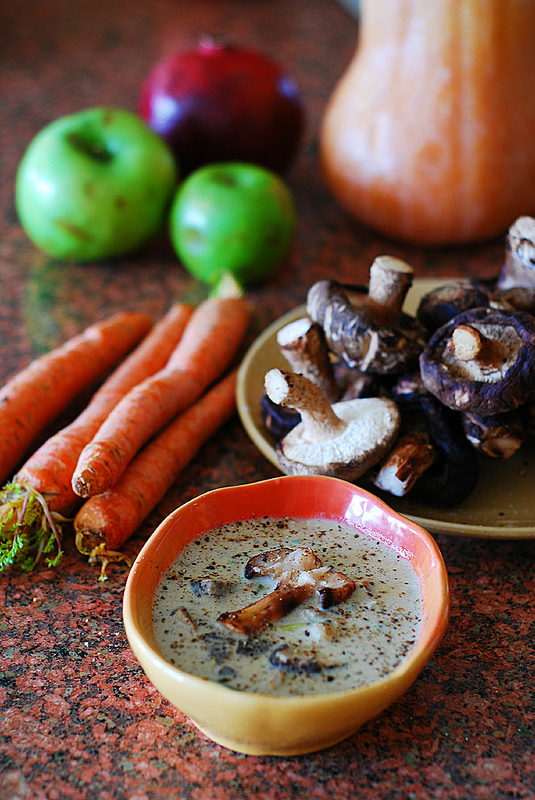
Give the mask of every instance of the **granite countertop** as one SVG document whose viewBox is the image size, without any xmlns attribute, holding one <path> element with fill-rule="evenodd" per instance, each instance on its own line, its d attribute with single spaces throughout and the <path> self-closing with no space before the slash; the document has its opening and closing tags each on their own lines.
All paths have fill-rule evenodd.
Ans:
<svg viewBox="0 0 535 800">
<path fill-rule="evenodd" d="M 413 687 L 389 709 L 338 746 L 312 755 L 292 758 L 240 756 L 212 743 L 153 689 L 129 648 L 122 623 L 121 602 L 128 568 L 123 564 L 111 565 L 106 582 L 98 582 L 98 570 L 82 558 L 68 537 L 64 562 L 55 571 L 42 566 L 29 576 L 15 571 L 0 575 L 0 800 L 91 800 L 173 798 L 290 798 L 386 800 L 488 800 L 525 800 L 535 797 L 533 540 L 503 541 L 436 534 L 451 579 L 451 621 L 441 645 Z M 80 0 L 11 0 L 0 12 L 0 111 L 3 124 L 0 157 L 0 374 L 2 379 L 92 320 L 120 308 L 141 309 L 157 316 L 192 286 L 163 235 L 134 257 L 113 263 L 67 265 L 48 260 L 29 243 L 18 222 L 13 203 L 13 178 L 25 147 L 41 127 L 58 116 L 92 105 L 109 104 L 135 109 L 139 84 L 154 62 L 174 49 L 193 45 L 202 32 L 223 35 L 277 57 L 297 79 L 307 104 L 308 126 L 301 153 L 286 179 L 296 198 L 299 221 L 296 239 L 289 260 L 274 278 L 249 292 L 256 311 L 250 339 L 278 316 L 304 301 L 307 288 L 318 278 L 333 277 L 348 283 L 365 283 L 372 259 L 384 251 L 408 260 L 419 276 L 495 276 L 503 258 L 503 240 L 463 248 L 424 251 L 384 240 L 345 218 L 322 183 L 317 164 L 318 129 L 323 108 L 356 45 L 357 22 L 334 0 L 196 0 L 128 0 L 124 4 Z M 274 477 L 278 471 L 258 452 L 235 417 L 203 449 L 124 548 L 132 558 L 157 524 L 176 506 L 210 488 Z"/>
</svg>

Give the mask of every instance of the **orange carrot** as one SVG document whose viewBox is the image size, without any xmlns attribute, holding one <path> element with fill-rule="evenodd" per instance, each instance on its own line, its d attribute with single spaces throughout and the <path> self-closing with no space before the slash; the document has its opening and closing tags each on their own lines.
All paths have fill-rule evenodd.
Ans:
<svg viewBox="0 0 535 800">
<path fill-rule="evenodd" d="M 167 313 L 154 327 L 142 341 L 115 370 L 94 395 L 88 405 L 75 420 L 46 441 L 25 463 L 15 477 L 15 481 L 40 493 L 47 503 L 49 511 L 69 517 L 81 503 L 81 499 L 73 493 L 71 480 L 79 455 L 111 411 L 128 391 L 140 382 L 163 367 L 181 337 L 193 309 L 188 305 L 177 303 L 171 307 Z"/>
<path fill-rule="evenodd" d="M 105 558 L 122 545 L 137 528 L 166 492 L 205 442 L 230 418 L 234 411 L 236 370 L 224 378 L 186 411 L 175 419 L 142 450 L 129 465 L 115 486 L 103 493 L 88 500 L 81 508 L 75 518 L 76 544 L 81 553 L 94 556 L 101 555 Z"/>
<path fill-rule="evenodd" d="M 119 313 L 109 319 L 96 323 L 54 350 L 36 359 L 10 379 L 0 390 L 0 484 L 8 479 L 32 443 L 47 425 L 55 419 L 82 390 L 87 388 L 112 368 L 151 328 L 151 320 L 148 315 L 140 313 Z"/>
<path fill-rule="evenodd" d="M 80 496 L 86 498 L 101 493 L 115 484 L 136 454 L 146 442 L 175 416 L 188 408 L 227 369 L 245 334 L 250 316 L 249 306 L 242 297 L 212 297 L 205 301 L 193 312 L 181 340 L 163 370 L 134 387 L 112 411 L 93 439 L 83 450 L 73 476 L 73 489 Z"/>
</svg>

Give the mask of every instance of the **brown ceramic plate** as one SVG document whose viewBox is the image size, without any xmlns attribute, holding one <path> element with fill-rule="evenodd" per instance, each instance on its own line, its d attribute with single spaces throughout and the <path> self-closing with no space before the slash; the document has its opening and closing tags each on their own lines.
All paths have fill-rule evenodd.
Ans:
<svg viewBox="0 0 535 800">
<path fill-rule="evenodd" d="M 527 539 L 535 537 L 535 448 L 526 445 L 508 461 L 480 458 L 481 473 L 477 488 L 465 502 L 452 509 L 435 509 L 407 498 L 399 498 L 377 491 L 376 493 L 395 510 L 433 533 L 444 533 L 473 537 L 505 539 Z M 284 315 L 269 326 L 251 345 L 240 367 L 237 388 L 237 407 L 243 426 L 254 443 L 270 462 L 278 467 L 274 440 L 264 428 L 260 414 L 260 401 L 265 373 L 272 367 L 288 368 L 287 363 L 280 353 L 276 341 L 277 331 L 288 323 L 307 314 L 303 305 Z M 407 313 L 414 313 L 421 297 L 433 288 L 457 280 L 417 279 L 409 292 L 405 306 Z"/>
</svg>

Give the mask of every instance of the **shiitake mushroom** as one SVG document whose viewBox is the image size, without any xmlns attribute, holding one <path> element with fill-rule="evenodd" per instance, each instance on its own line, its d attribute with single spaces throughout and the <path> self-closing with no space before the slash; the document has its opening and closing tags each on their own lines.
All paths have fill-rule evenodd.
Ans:
<svg viewBox="0 0 535 800">
<path fill-rule="evenodd" d="M 460 415 L 445 406 L 432 395 L 421 396 L 421 407 L 427 422 L 429 432 L 435 448 L 435 459 L 429 468 L 415 483 L 411 494 L 430 506 L 437 508 L 450 508 L 458 505 L 468 498 L 475 488 L 479 478 L 479 464 L 476 452 L 463 434 Z"/>
<path fill-rule="evenodd" d="M 423 326 L 413 317 L 403 312 L 402 307 L 408 290 L 412 284 L 413 272 L 411 267 L 403 261 L 387 256 L 375 258 L 370 270 L 370 282 L 368 288 L 345 286 L 333 280 L 320 280 L 312 286 L 307 295 L 307 311 L 312 320 L 322 326 L 329 349 L 351 367 L 366 373 L 382 375 L 400 374 L 414 365 L 425 344 L 426 336 Z"/>
<path fill-rule="evenodd" d="M 518 408 L 524 403 L 535 384 L 535 318 L 522 312 L 488 308 L 476 308 L 460 314 L 441 327 L 434 333 L 420 357 L 420 371 L 424 386 L 447 407 L 480 415 L 487 416 Z"/>
</svg>

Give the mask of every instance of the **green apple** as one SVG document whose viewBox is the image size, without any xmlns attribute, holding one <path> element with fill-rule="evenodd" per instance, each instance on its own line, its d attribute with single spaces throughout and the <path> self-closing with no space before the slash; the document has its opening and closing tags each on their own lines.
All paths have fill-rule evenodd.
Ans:
<svg viewBox="0 0 535 800">
<path fill-rule="evenodd" d="M 58 259 L 84 262 L 123 255 L 137 248 L 156 233 L 164 223 L 177 181 L 176 163 L 169 147 L 132 112 L 120 108 L 96 107 L 59 118 L 40 131 L 30 144 L 22 159 L 17 173 L 15 194 L 16 206 L 20 221 L 29 238 L 48 255 Z"/>
<path fill-rule="evenodd" d="M 253 164 L 228 162 L 206 165 L 193 172 L 178 189 L 171 207 L 170 218 L 170 237 L 179 258 L 185 267 L 195 277 L 206 284 L 215 285 L 226 274 L 230 274 L 243 286 L 261 281 L 271 275 L 288 251 L 295 230 L 295 211 L 293 199 L 289 189 L 280 177 L 271 171 Z"/>
</svg>

